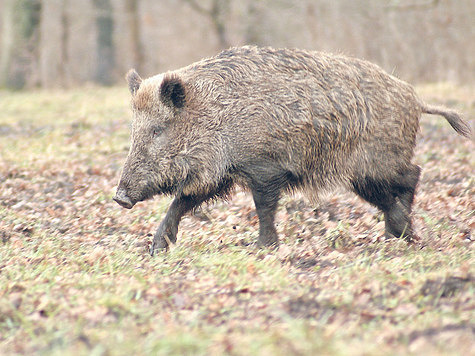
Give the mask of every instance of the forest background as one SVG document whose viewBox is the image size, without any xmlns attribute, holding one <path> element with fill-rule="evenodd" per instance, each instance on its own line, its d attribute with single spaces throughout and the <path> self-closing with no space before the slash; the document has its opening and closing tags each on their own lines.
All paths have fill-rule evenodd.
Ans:
<svg viewBox="0 0 475 356">
<path fill-rule="evenodd" d="M 475 2 L 468 0 L 261 0 L 87 0 L 83 1 L 61 0 L 0 0 L 0 87 L 18 88 L 29 87 L 71 87 L 93 82 L 108 85 L 120 82 L 128 69 L 134 66 L 144 77 L 168 70 L 178 68 L 230 46 L 248 44 L 294 47 L 344 53 L 372 61 L 409 82 L 452 82 L 458 84 L 474 83 L 475 77 L 475 25 Z"/>
</svg>

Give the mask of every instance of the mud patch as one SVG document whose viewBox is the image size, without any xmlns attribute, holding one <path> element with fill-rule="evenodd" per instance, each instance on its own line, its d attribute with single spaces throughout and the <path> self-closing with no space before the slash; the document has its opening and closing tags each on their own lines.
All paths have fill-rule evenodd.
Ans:
<svg viewBox="0 0 475 356">
<path fill-rule="evenodd" d="M 431 279 L 426 280 L 419 293 L 424 296 L 442 297 L 443 298 L 451 297 L 467 288 L 471 285 L 473 286 L 475 282 L 475 278 L 470 275 L 466 277 L 449 276 L 445 278 L 441 278 L 433 280 Z"/>
<path fill-rule="evenodd" d="M 411 343 L 415 340 L 421 337 L 433 337 L 444 332 L 459 331 L 467 330 L 474 334 L 475 334 L 475 324 L 452 324 L 441 327 L 437 328 L 431 328 L 423 330 L 417 330 L 410 333 L 407 337 L 409 342 Z"/>
<path fill-rule="evenodd" d="M 0 229 L 0 236 L 2 243 L 6 244 L 10 239 L 11 238 L 11 234 L 5 230 L 4 229 Z"/>
<path fill-rule="evenodd" d="M 291 263 L 297 268 L 301 269 L 320 268 L 332 267 L 335 265 L 331 262 L 326 260 L 318 260 L 314 258 L 307 258 L 301 257 L 303 258 L 295 258 L 291 259 Z"/>
<path fill-rule="evenodd" d="M 286 309 L 289 315 L 295 318 L 314 319 L 318 320 L 331 318 L 335 313 L 337 311 L 337 307 L 329 301 L 318 301 L 314 298 L 305 296 L 302 296 L 297 298 L 289 300 L 286 305 Z"/>
</svg>

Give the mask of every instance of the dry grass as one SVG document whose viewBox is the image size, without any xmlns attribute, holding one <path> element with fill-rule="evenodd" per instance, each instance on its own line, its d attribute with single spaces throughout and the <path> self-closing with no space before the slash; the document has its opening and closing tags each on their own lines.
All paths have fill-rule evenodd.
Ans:
<svg viewBox="0 0 475 356">
<path fill-rule="evenodd" d="M 249 195 L 238 191 L 230 202 L 218 202 L 183 220 L 177 244 L 169 253 L 151 258 L 146 252 L 152 234 L 169 204 L 167 197 L 140 204 L 131 211 L 124 211 L 111 200 L 128 144 L 128 98 L 126 90 L 90 88 L 64 92 L 0 93 L 0 354 L 91 355 L 168 354 L 302 355 L 331 354 L 377 355 L 416 354 L 438 355 L 474 354 L 474 284 L 473 229 L 475 224 L 473 143 L 459 138 L 442 118 L 424 117 L 415 161 L 424 168 L 414 207 L 414 221 L 419 240 L 411 245 L 399 240 L 384 240 L 380 213 L 351 194 L 335 194 L 316 210 L 299 197 L 284 197 L 278 212 L 278 229 L 282 243 L 278 251 L 257 249 L 253 244 L 257 236 L 257 220 Z M 425 98 L 455 107 L 474 118 L 474 89 L 432 84 L 419 89 Z"/>
</svg>

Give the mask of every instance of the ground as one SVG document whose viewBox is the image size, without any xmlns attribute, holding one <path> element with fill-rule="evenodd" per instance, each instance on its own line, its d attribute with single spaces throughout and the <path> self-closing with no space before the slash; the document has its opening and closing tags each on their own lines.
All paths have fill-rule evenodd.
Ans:
<svg viewBox="0 0 475 356">
<path fill-rule="evenodd" d="M 415 201 L 414 224 L 418 240 L 409 244 L 398 239 L 384 239 L 382 216 L 375 208 L 348 193 L 333 194 L 317 208 L 298 195 L 283 198 L 277 216 L 281 246 L 276 250 L 256 248 L 257 219 L 250 195 L 238 190 L 228 202 L 218 201 L 183 219 L 176 245 L 167 253 L 152 257 L 146 251 L 171 198 L 163 197 L 137 204 L 132 211 L 123 209 L 111 200 L 128 147 L 129 123 L 128 90 L 124 88 L 84 88 L 75 90 L 0 93 L 0 354 L 89 355 L 169 354 L 238 355 L 382 355 L 416 354 L 420 355 L 475 354 L 475 286 L 473 229 L 475 225 L 474 143 L 457 135 L 442 117 L 423 116 L 415 160 L 423 169 Z M 418 87 L 418 91 L 426 101 L 459 109 L 468 118 L 475 118 L 475 88 L 440 84 Z"/>
</svg>

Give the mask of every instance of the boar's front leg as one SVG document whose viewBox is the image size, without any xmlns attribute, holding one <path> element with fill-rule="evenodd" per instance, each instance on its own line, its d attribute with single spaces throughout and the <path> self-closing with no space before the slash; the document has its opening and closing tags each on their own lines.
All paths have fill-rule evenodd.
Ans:
<svg viewBox="0 0 475 356">
<path fill-rule="evenodd" d="M 225 179 L 217 185 L 217 187 L 206 194 L 193 196 L 194 195 L 179 195 L 173 200 L 169 208 L 165 217 L 160 224 L 154 236 L 150 250 L 150 254 L 153 256 L 155 250 L 161 250 L 165 249 L 169 246 L 169 242 L 175 243 L 178 230 L 178 226 L 182 217 L 188 212 L 196 208 L 204 202 L 219 196 L 225 196 L 233 186 L 233 181 L 229 179 Z"/>
<path fill-rule="evenodd" d="M 274 224 L 274 220 L 280 194 L 273 190 L 268 191 L 262 187 L 261 188 L 253 189 L 252 192 L 257 214 L 259 219 L 259 230 L 258 245 L 263 246 L 274 246 L 278 245 L 278 236 Z"/>
<path fill-rule="evenodd" d="M 172 202 L 165 217 L 160 224 L 154 236 L 150 251 L 150 255 L 154 255 L 155 250 L 162 250 L 168 247 L 168 242 L 175 243 L 178 230 L 178 226 L 181 219 L 186 213 L 196 207 L 204 200 L 198 199 L 192 196 L 181 196 L 175 198 Z"/>
</svg>

